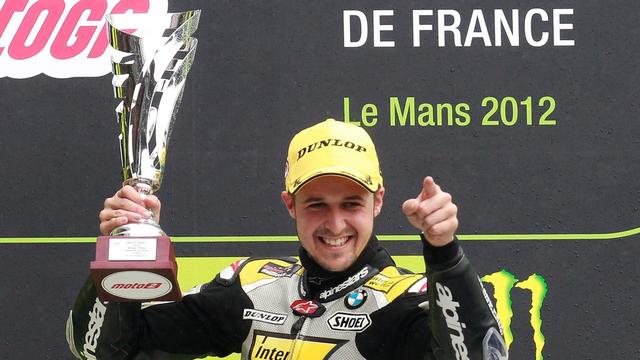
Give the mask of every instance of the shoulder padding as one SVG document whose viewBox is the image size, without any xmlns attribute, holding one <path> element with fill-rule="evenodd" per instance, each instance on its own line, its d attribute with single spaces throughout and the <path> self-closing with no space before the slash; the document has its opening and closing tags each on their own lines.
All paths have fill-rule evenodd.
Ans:
<svg viewBox="0 0 640 360">
<path fill-rule="evenodd" d="M 239 279 L 241 286 L 253 283 L 263 279 L 283 277 L 290 277 L 294 274 L 300 272 L 302 268 L 297 259 L 292 257 L 264 258 L 257 257 L 255 258 L 241 259 L 231 264 L 216 276 L 216 282 L 226 286 L 230 285 Z"/>
<path fill-rule="evenodd" d="M 388 302 L 391 302 L 398 297 L 408 292 L 420 293 L 426 291 L 426 277 L 422 274 L 407 274 L 403 271 L 401 272 L 396 266 L 388 266 L 381 271 L 365 283 L 364 286 L 384 293 L 385 297 Z"/>
</svg>

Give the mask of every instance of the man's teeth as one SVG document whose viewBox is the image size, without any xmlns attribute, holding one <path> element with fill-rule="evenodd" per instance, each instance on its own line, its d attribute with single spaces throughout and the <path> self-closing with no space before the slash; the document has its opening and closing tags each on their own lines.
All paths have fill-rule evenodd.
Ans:
<svg viewBox="0 0 640 360">
<path fill-rule="evenodd" d="M 340 246 L 346 243 L 349 237 L 350 236 L 345 236 L 343 237 L 336 238 L 334 239 L 330 239 L 325 237 L 321 237 L 321 238 L 325 244 L 333 246 Z"/>
</svg>

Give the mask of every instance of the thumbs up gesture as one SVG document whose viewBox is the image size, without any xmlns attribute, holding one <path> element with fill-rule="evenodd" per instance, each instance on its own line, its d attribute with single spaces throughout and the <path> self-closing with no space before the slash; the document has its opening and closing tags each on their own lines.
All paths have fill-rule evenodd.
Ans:
<svg viewBox="0 0 640 360">
<path fill-rule="evenodd" d="M 457 210 L 457 206 L 452 202 L 452 198 L 450 194 L 442 191 L 440 187 L 435 182 L 432 177 L 428 176 L 423 180 L 422 189 L 416 198 L 407 200 L 403 203 L 402 210 L 411 224 L 415 227 L 423 232 L 428 242 L 433 246 L 443 246 L 453 241 L 454 235 L 458 227 Z"/>
</svg>

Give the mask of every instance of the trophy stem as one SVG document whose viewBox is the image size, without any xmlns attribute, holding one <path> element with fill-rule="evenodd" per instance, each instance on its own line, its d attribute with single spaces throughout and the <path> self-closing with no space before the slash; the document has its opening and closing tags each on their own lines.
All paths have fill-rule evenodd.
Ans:
<svg viewBox="0 0 640 360">
<path fill-rule="evenodd" d="M 152 187 L 149 185 L 145 183 L 136 183 L 134 187 L 138 192 L 138 193 L 146 195 L 151 195 L 153 191 Z"/>
<path fill-rule="evenodd" d="M 153 192 L 159 188 L 159 184 L 156 182 L 154 185 L 154 181 L 142 178 L 138 178 L 134 177 L 128 179 L 123 182 L 123 186 L 128 185 L 132 186 L 139 193 L 145 195 L 149 195 L 153 194 Z"/>
</svg>

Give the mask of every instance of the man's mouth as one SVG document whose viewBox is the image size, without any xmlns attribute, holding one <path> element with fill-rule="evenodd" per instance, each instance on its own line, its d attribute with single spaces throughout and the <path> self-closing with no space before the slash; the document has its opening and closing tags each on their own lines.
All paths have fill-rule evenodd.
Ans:
<svg viewBox="0 0 640 360">
<path fill-rule="evenodd" d="M 334 247 L 338 247 L 342 246 L 348 242 L 352 237 L 351 235 L 346 235 L 348 236 L 335 237 L 319 236 L 319 239 L 326 245 Z"/>
</svg>

